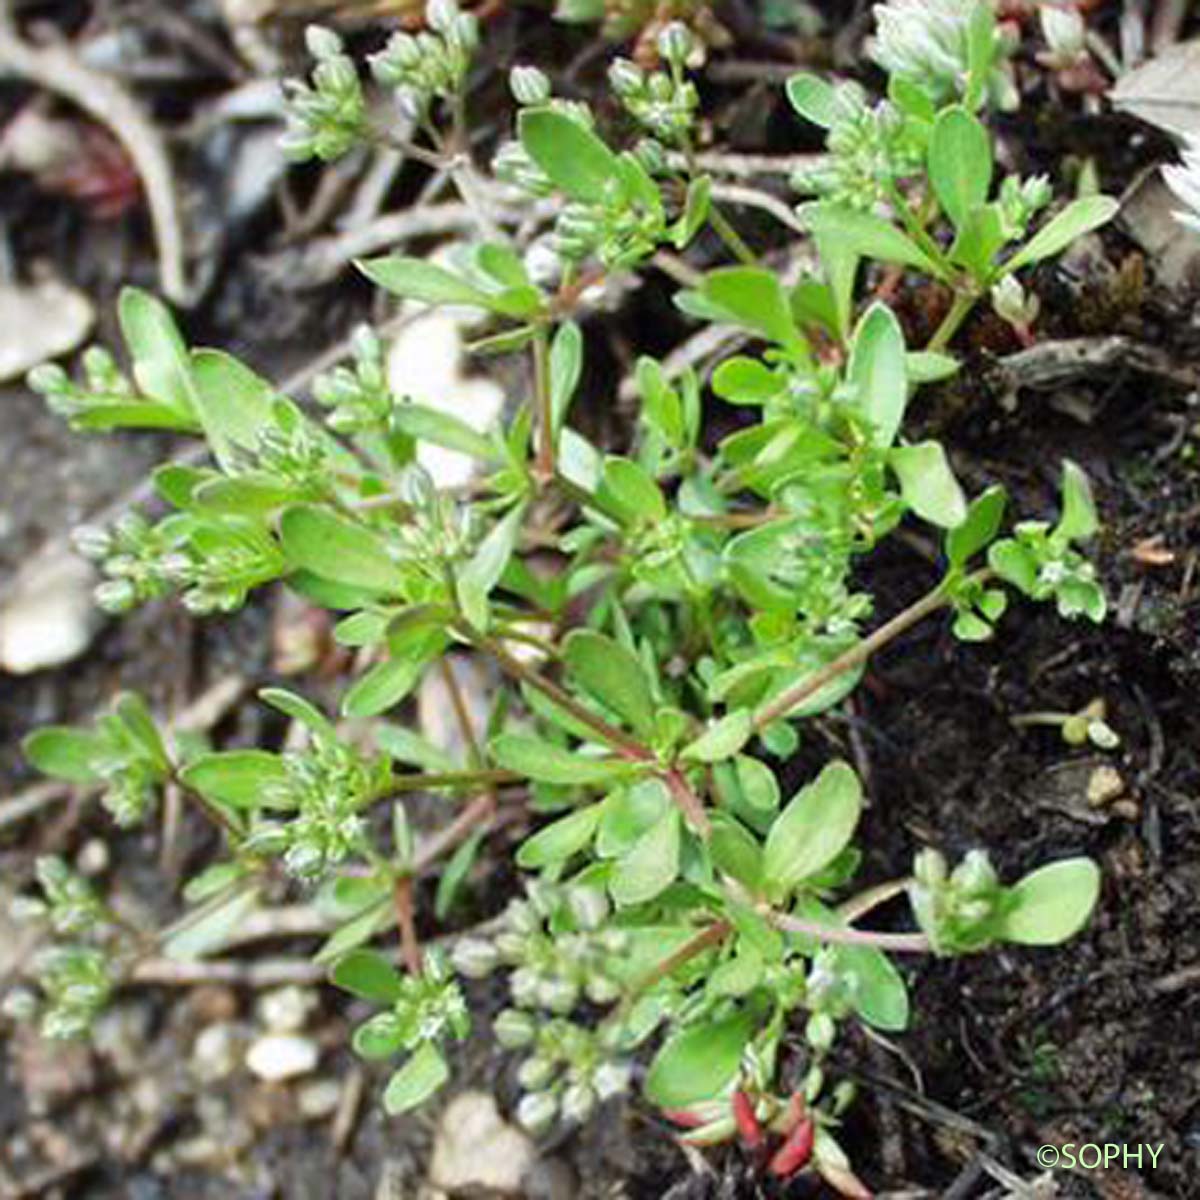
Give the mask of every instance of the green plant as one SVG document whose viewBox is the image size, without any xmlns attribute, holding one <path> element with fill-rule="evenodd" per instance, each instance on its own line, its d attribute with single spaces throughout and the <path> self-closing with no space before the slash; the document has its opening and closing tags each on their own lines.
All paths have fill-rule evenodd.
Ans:
<svg viewBox="0 0 1200 1200">
<path fill-rule="evenodd" d="M 367 1059 L 405 1056 L 383 1094 L 390 1112 L 419 1104 L 448 1077 L 447 1046 L 466 1031 L 467 1011 L 458 978 L 507 971 L 512 1002 L 495 1023 L 500 1043 L 522 1052 L 520 1117 L 532 1130 L 582 1119 L 632 1080 L 635 1057 L 658 1042 L 641 1090 L 701 1143 L 779 1139 L 770 1170 L 785 1177 L 811 1167 L 847 1196 L 865 1194 L 835 1133 L 852 1089 L 829 1079 L 829 1052 L 847 1020 L 897 1032 L 909 1023 L 908 990 L 893 955 L 974 953 L 1001 943 L 1055 945 L 1083 926 L 1098 895 L 1098 869 L 1085 858 L 1052 863 L 1006 886 L 981 849 L 952 869 L 935 849 L 918 852 L 912 876 L 855 890 L 862 791 L 853 768 L 836 759 L 788 798 L 771 764 L 794 753 L 807 720 L 846 699 L 874 653 L 920 621 L 946 611 L 963 640 L 989 638 L 1012 590 L 1100 621 L 1105 599 L 1078 547 L 1098 526 L 1085 476 L 1067 463 L 1059 523 L 1021 522 L 1004 538 L 1005 493 L 997 486 L 968 501 L 940 442 L 904 440 L 905 413 L 915 389 L 958 369 L 945 350 L 974 300 L 1027 264 L 1057 252 L 1113 210 L 1103 197 L 1074 202 L 1025 241 L 1049 183 L 1005 179 L 992 200 L 990 135 L 972 111 L 988 91 L 989 49 L 957 98 L 925 94 L 896 73 L 888 111 L 807 75 L 791 82 L 791 102 L 833 133 L 852 120 L 865 136 L 830 139 L 835 165 L 806 211 L 820 267 L 789 287 L 736 233 L 695 161 L 688 33 L 673 25 L 660 34 L 661 73 L 615 65 L 613 86 L 647 136 L 631 151 L 612 150 L 586 105 L 556 100 L 540 71 L 516 70 L 517 136 L 497 154 L 496 174 L 535 197 L 557 196 L 555 284 L 536 283 L 520 253 L 502 240 L 481 241 L 448 266 L 395 255 L 359 264 L 375 284 L 410 301 L 471 306 L 491 317 L 485 350 L 529 354 L 531 384 L 502 428 L 486 435 L 393 392 L 371 332 L 355 339 L 354 360 L 314 386 L 323 421 L 225 353 L 189 349 L 163 305 L 131 290 L 119 305 L 131 375 L 92 351 L 83 385 L 50 366 L 30 382 L 79 428 L 166 427 L 206 437 L 212 466 L 164 465 L 153 477 L 166 517 L 127 516 L 113 532 L 83 530 L 80 545 L 109 575 L 97 598 L 112 611 L 177 592 L 193 612 L 229 611 L 275 580 L 339 615 L 334 637 L 371 661 L 342 696 L 341 716 L 377 719 L 398 709 L 424 675 L 460 651 L 488 657 L 505 677 L 482 738 L 459 703 L 466 754 L 453 760 L 410 730 L 376 719 L 353 736 L 297 694 L 270 688 L 261 697 L 306 733 L 301 748 L 202 750 L 161 737 L 139 703 L 123 697 L 93 731 L 47 728 L 28 739 L 27 756 L 42 771 L 101 789 L 120 823 L 145 821 L 170 781 L 220 830 L 222 855 L 184 889 L 190 910 L 166 935 L 124 928 L 55 877 L 44 879 L 61 959 L 38 974 L 46 1033 L 75 1032 L 149 946 L 191 956 L 216 949 L 278 878 L 315 892 L 338 926 L 318 953 L 336 984 L 381 1009 L 355 1031 L 354 1048 Z M 588 285 L 689 243 L 708 225 L 740 261 L 707 272 L 676 298 L 686 315 L 739 329 L 752 349 L 723 359 L 707 380 L 716 399 L 748 410 L 741 428 L 717 441 L 706 433 L 701 379 L 648 356 L 637 361 L 637 430 L 622 453 L 594 445 L 568 419 L 585 364 L 585 339 L 571 314 Z M 412 150 L 454 170 L 470 203 L 474 166 L 460 154 L 472 25 L 441 1 L 426 44 L 396 41 L 372 64 L 378 82 L 397 91 L 430 144 Z M 450 902 L 500 809 L 512 803 L 535 828 L 515 855 L 528 883 L 490 935 L 460 938 L 448 960 L 419 944 L 412 883 L 430 868 L 441 872 L 439 906 Z M 320 32 L 309 40 L 322 66 L 293 96 L 294 152 L 329 157 L 375 132 L 342 48 Z M 855 564 L 909 517 L 931 526 L 943 542 L 942 576 L 930 590 L 868 633 L 874 600 L 856 584 Z M 858 279 L 874 260 L 956 287 L 955 309 L 929 346 L 913 350 L 887 302 L 860 298 Z M 423 441 L 472 455 L 482 474 L 470 497 L 440 489 L 415 461 Z M 405 801 L 415 791 L 445 795 L 446 825 L 416 845 Z M 889 933 L 861 925 L 882 903 L 907 894 L 917 929 Z M 974 45 L 994 45 L 989 4 L 971 10 Z M 845 180 L 876 181 L 866 208 L 842 193 Z M 398 929 L 403 974 L 374 945 Z M 530 552 L 551 542 L 559 569 L 539 571 Z M 89 920 L 54 920 L 64 904 Z"/>
</svg>

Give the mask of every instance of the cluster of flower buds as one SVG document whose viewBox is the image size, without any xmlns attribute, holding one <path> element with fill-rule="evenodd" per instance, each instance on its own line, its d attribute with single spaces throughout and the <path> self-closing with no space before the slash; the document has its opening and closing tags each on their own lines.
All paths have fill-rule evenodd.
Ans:
<svg viewBox="0 0 1200 1200">
<path fill-rule="evenodd" d="M 889 0 L 873 7 L 877 30 L 869 52 L 876 63 L 894 78 L 916 86 L 938 104 L 949 102 L 964 95 L 970 71 L 971 22 L 977 7 L 992 0 Z M 985 95 L 995 107 L 1005 112 L 1017 109 L 1020 99 L 1009 61 L 1015 47 L 1007 31 L 998 27 L 994 33 L 993 59 L 985 83 Z"/>
<path fill-rule="evenodd" d="M 188 611 L 197 615 L 234 611 L 243 605 L 250 590 L 279 576 L 286 567 L 281 550 L 262 523 L 253 519 L 225 514 L 196 523 L 188 513 L 166 517 L 158 528 L 172 531 L 173 550 L 158 560 L 157 568 L 163 580 L 181 592 L 180 601 Z"/>
<path fill-rule="evenodd" d="M 1030 598 L 1039 601 L 1054 599 L 1060 615 L 1067 619 L 1082 615 L 1097 623 L 1103 619 L 1107 606 L 1103 589 L 1097 581 L 1095 565 L 1072 547 L 1068 539 L 1044 521 L 1026 521 L 1015 525 L 1012 537 L 994 548 L 990 561 L 1003 577 Z"/>
<path fill-rule="evenodd" d="M 852 81 L 837 85 L 827 140 L 827 156 L 816 163 L 793 173 L 792 182 L 795 189 L 853 208 L 868 210 L 887 200 L 895 186 L 902 180 L 919 172 L 923 166 L 923 147 L 914 127 L 896 108 L 886 101 L 870 106 L 862 88 Z"/>
<path fill-rule="evenodd" d="M 465 976 L 479 978 L 502 966 L 511 970 L 509 982 L 511 996 L 518 1008 L 547 1010 L 564 1016 L 585 999 L 596 1005 L 612 1005 L 622 992 L 611 968 L 627 944 L 625 935 L 619 930 L 601 928 L 609 914 L 609 903 L 602 889 L 580 886 L 559 889 L 540 884 L 530 888 L 526 899 L 512 901 L 504 913 L 504 928 L 489 940 L 471 937 L 460 940 L 454 950 L 454 966 Z M 560 913 L 574 928 L 547 930 L 547 924 Z"/>
<path fill-rule="evenodd" d="M 383 344 L 371 326 L 361 325 L 355 331 L 351 340 L 354 366 L 339 366 L 330 372 L 319 375 L 313 382 L 313 395 L 317 402 L 330 410 L 327 420 L 331 429 L 342 435 L 386 431 L 396 401 L 389 385 Z"/>
<path fill-rule="evenodd" d="M 608 76 L 612 90 L 632 117 L 657 139 L 672 145 L 684 145 L 692 134 L 699 105 L 699 95 L 694 85 L 684 78 L 683 71 L 697 44 L 691 32 L 682 23 L 672 22 L 661 31 L 657 40 L 659 53 L 668 70 L 648 73 L 632 61 L 618 57 L 610 66 Z"/>
<path fill-rule="evenodd" d="M 329 870 L 363 848 L 366 829 L 362 812 L 386 785 L 386 760 L 368 761 L 352 747 L 331 737 L 316 737 L 307 749 L 284 754 L 281 759 L 285 777 L 269 787 L 266 802 L 269 808 L 295 811 L 295 817 L 286 823 L 265 825 L 253 833 L 250 844 L 261 851 L 280 854 L 287 872 L 308 884 L 321 880 Z"/>
<path fill-rule="evenodd" d="M 163 562 L 178 548 L 167 523 L 153 524 L 138 512 L 131 510 L 120 517 L 109 530 L 90 525 L 78 527 L 72 534 L 73 545 L 81 555 L 99 564 L 108 578 L 95 589 L 94 600 L 100 608 L 111 614 L 124 613 L 147 601 L 165 596 L 172 589 L 172 580 Z"/>
<path fill-rule="evenodd" d="M 111 352 L 100 346 L 91 346 L 83 354 L 84 385 L 75 384 L 62 367 L 54 363 L 42 364 L 30 371 L 27 377 L 29 388 L 44 397 L 51 411 L 78 427 L 107 406 L 122 406 L 139 403 L 140 399 L 130 380 L 119 368 Z"/>
<path fill-rule="evenodd" d="M 1049 180 L 1044 174 L 1025 178 L 1011 175 L 1005 177 L 1001 184 L 998 199 L 1003 230 L 1008 240 L 1016 240 L 1024 236 L 1034 216 L 1049 203 L 1053 195 L 1053 190 Z"/>
<path fill-rule="evenodd" d="M 631 1078 L 631 1065 L 616 1054 L 605 1029 L 589 1030 L 560 1017 L 545 1022 L 520 1009 L 506 1009 L 498 1015 L 494 1028 L 498 1042 L 507 1049 L 527 1051 L 518 1069 L 518 1080 L 524 1092 L 516 1110 L 519 1122 L 534 1135 L 547 1131 L 557 1119 L 580 1124 L 588 1120 L 599 1104 L 627 1089 Z"/>
<path fill-rule="evenodd" d="M 326 28 L 312 24 L 306 31 L 306 46 L 316 63 L 309 83 L 292 79 L 284 82 L 288 127 L 282 142 L 285 151 L 293 161 L 306 161 L 313 158 L 331 162 L 345 155 L 364 139 L 368 128 L 367 110 L 362 86 L 354 62 L 345 52 L 341 36 Z"/>
<path fill-rule="evenodd" d="M 478 21 L 473 15 L 461 12 L 455 0 L 430 0 L 425 11 L 427 30 L 417 34 L 395 33 L 384 49 L 369 60 L 373 76 L 381 85 L 393 89 L 402 114 L 414 120 L 421 120 L 426 116 L 435 98 L 450 100 L 462 91 L 470 64 L 480 40 Z"/>
<path fill-rule="evenodd" d="M 417 975 L 406 974 L 395 976 L 396 997 L 388 1008 L 375 1014 L 357 1028 L 354 1037 L 354 1048 L 363 1058 L 376 1059 L 389 1057 L 402 1051 L 414 1051 L 452 1036 L 460 1041 L 470 1030 L 470 1017 L 461 990 L 444 956 L 435 949 L 425 951 L 422 973 Z"/>
<path fill-rule="evenodd" d="M 481 522 L 477 513 L 469 507 L 457 503 L 453 495 L 437 487 L 428 472 L 414 463 L 404 472 L 397 489 L 398 499 L 409 507 L 408 521 L 394 530 L 393 539 L 398 560 L 419 570 L 434 584 L 445 584 L 447 565 L 462 560 L 473 550 L 479 538 Z"/>
<path fill-rule="evenodd" d="M 907 891 L 916 921 L 928 938 L 935 953 L 948 955 L 970 953 L 983 949 L 995 940 L 997 921 L 1003 914 L 1005 890 L 985 850 L 971 850 L 951 872 L 944 856 L 936 850 L 928 848 L 916 855 L 912 881 Z"/>
<path fill-rule="evenodd" d="M 89 883 L 71 869 L 58 856 L 42 856 L 37 859 L 35 867 L 36 876 L 43 898 L 20 897 L 14 902 L 12 914 L 18 920 L 45 920 L 57 935 L 76 936 L 93 932 L 105 925 L 108 920 L 107 910 Z"/>
</svg>

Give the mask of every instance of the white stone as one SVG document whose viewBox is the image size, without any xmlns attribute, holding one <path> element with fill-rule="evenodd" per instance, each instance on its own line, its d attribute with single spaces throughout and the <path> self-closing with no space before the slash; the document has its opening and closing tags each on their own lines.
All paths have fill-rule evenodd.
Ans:
<svg viewBox="0 0 1200 1200">
<path fill-rule="evenodd" d="M 437 1131 L 430 1169 L 430 1182 L 435 1187 L 451 1193 L 476 1189 L 512 1194 L 521 1192 L 523 1179 L 536 1158 L 535 1146 L 528 1136 L 502 1119 L 492 1096 L 482 1092 L 466 1092 L 453 1099 L 442 1114 Z"/>
<path fill-rule="evenodd" d="M 94 308 L 85 294 L 58 281 L 48 279 L 26 286 L 0 283 L 0 380 L 13 379 L 45 361 L 62 355 L 76 348 L 88 334 L 94 321 Z"/>
<path fill-rule="evenodd" d="M 250 1047 L 246 1056 L 246 1066 L 256 1077 L 268 1082 L 279 1082 L 309 1074 L 315 1067 L 319 1057 L 318 1047 L 312 1039 L 292 1034 L 266 1034 L 256 1039 Z"/>
<path fill-rule="evenodd" d="M 70 662 L 86 649 L 103 617 L 93 604 L 91 590 L 95 580 L 93 568 L 84 560 L 67 550 L 34 558 L 18 575 L 11 589 L 0 604 L 0 669 L 19 676 Z"/>
</svg>

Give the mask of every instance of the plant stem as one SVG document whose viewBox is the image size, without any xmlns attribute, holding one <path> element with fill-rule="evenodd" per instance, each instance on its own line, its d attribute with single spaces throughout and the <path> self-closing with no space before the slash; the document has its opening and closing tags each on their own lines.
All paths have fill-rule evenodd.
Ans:
<svg viewBox="0 0 1200 1200">
<path fill-rule="evenodd" d="M 532 343 L 535 395 L 538 435 L 538 446 L 534 474 L 540 485 L 544 487 L 555 475 L 555 456 L 552 399 L 550 385 L 549 358 L 549 339 L 545 326 L 539 326 Z"/>
<path fill-rule="evenodd" d="M 839 916 L 849 923 L 859 920 L 867 913 L 898 895 L 902 894 L 912 881 L 910 876 L 899 879 L 885 882 L 864 891 L 842 903 L 837 910 Z"/>
<path fill-rule="evenodd" d="M 767 702 L 755 715 L 753 725 L 754 731 L 759 731 L 787 714 L 841 674 L 861 664 L 882 647 L 920 621 L 948 603 L 949 593 L 944 580 L 929 592 L 857 644 L 832 661 Z"/>
<path fill-rule="evenodd" d="M 971 292 L 958 291 L 955 295 L 953 303 L 927 345 L 926 352 L 936 352 L 941 350 L 949 343 L 977 302 L 978 296 Z"/>
<path fill-rule="evenodd" d="M 742 264 L 749 266 L 759 266 L 759 261 L 757 256 L 746 243 L 741 236 L 720 210 L 714 204 L 710 204 L 708 221 L 714 231 L 726 246 Z"/>
<path fill-rule="evenodd" d="M 515 772 L 502 769 L 480 769 L 446 772 L 404 774 L 393 777 L 389 784 L 388 794 L 445 788 L 484 787 L 523 782 L 524 777 Z"/>
<path fill-rule="evenodd" d="M 633 983 L 622 1003 L 621 1010 L 625 1012 L 634 1000 L 693 958 L 707 950 L 720 944 L 732 930 L 732 923 L 726 919 L 721 919 L 706 927 L 666 957 Z"/>
<path fill-rule="evenodd" d="M 767 921 L 781 931 L 814 937 L 821 942 L 852 945 L 871 945 L 885 952 L 898 953 L 929 953 L 931 946 L 925 934 L 907 934 L 885 933 L 845 928 L 839 928 L 803 920 L 784 913 L 770 911 L 765 914 Z"/>
<path fill-rule="evenodd" d="M 639 741 L 612 725 L 577 701 L 558 685 L 515 659 L 494 638 L 482 638 L 478 645 L 492 656 L 504 672 L 537 690 L 595 733 L 603 741 L 628 759 L 644 762 L 653 760 L 653 753 Z"/>
<path fill-rule="evenodd" d="M 423 959 L 415 927 L 413 895 L 413 877 L 407 874 L 397 878 L 394 883 L 393 898 L 397 922 L 400 934 L 403 959 L 409 973 L 415 977 L 420 976 L 423 971 Z"/>
<path fill-rule="evenodd" d="M 893 181 L 888 188 L 888 196 L 908 233 L 937 268 L 940 273 L 938 277 L 947 282 L 952 273 L 952 268 L 942 249 L 927 231 L 923 222 L 914 211 L 905 196 Z"/>
</svg>

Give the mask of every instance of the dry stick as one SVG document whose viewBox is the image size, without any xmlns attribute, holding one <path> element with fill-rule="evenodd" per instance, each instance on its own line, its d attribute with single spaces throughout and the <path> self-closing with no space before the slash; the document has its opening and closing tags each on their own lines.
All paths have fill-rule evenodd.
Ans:
<svg viewBox="0 0 1200 1200">
<path fill-rule="evenodd" d="M 753 728 L 758 732 L 786 715 L 841 674 L 863 663 L 886 644 L 949 602 L 949 596 L 944 583 L 939 583 L 934 589 L 834 660 L 781 693 L 762 707 L 754 717 Z M 975 578 L 985 577 L 988 573 L 980 572 Z"/>
<path fill-rule="evenodd" d="M 420 976 L 423 972 L 423 958 L 415 926 L 413 891 L 413 876 L 404 874 L 395 880 L 393 891 L 394 906 L 401 940 L 402 954 L 408 973 L 415 977 Z"/>
<path fill-rule="evenodd" d="M 143 184 L 151 218 L 159 265 L 160 281 L 164 294 L 174 302 L 185 306 L 192 298 L 185 280 L 183 232 L 172 168 L 160 135 L 136 101 L 113 77 L 85 66 L 66 44 L 33 47 L 19 35 L 12 15 L 12 0 L 0 0 L 0 72 L 9 71 L 36 85 L 64 97 L 106 126 L 127 150 Z"/>
</svg>

